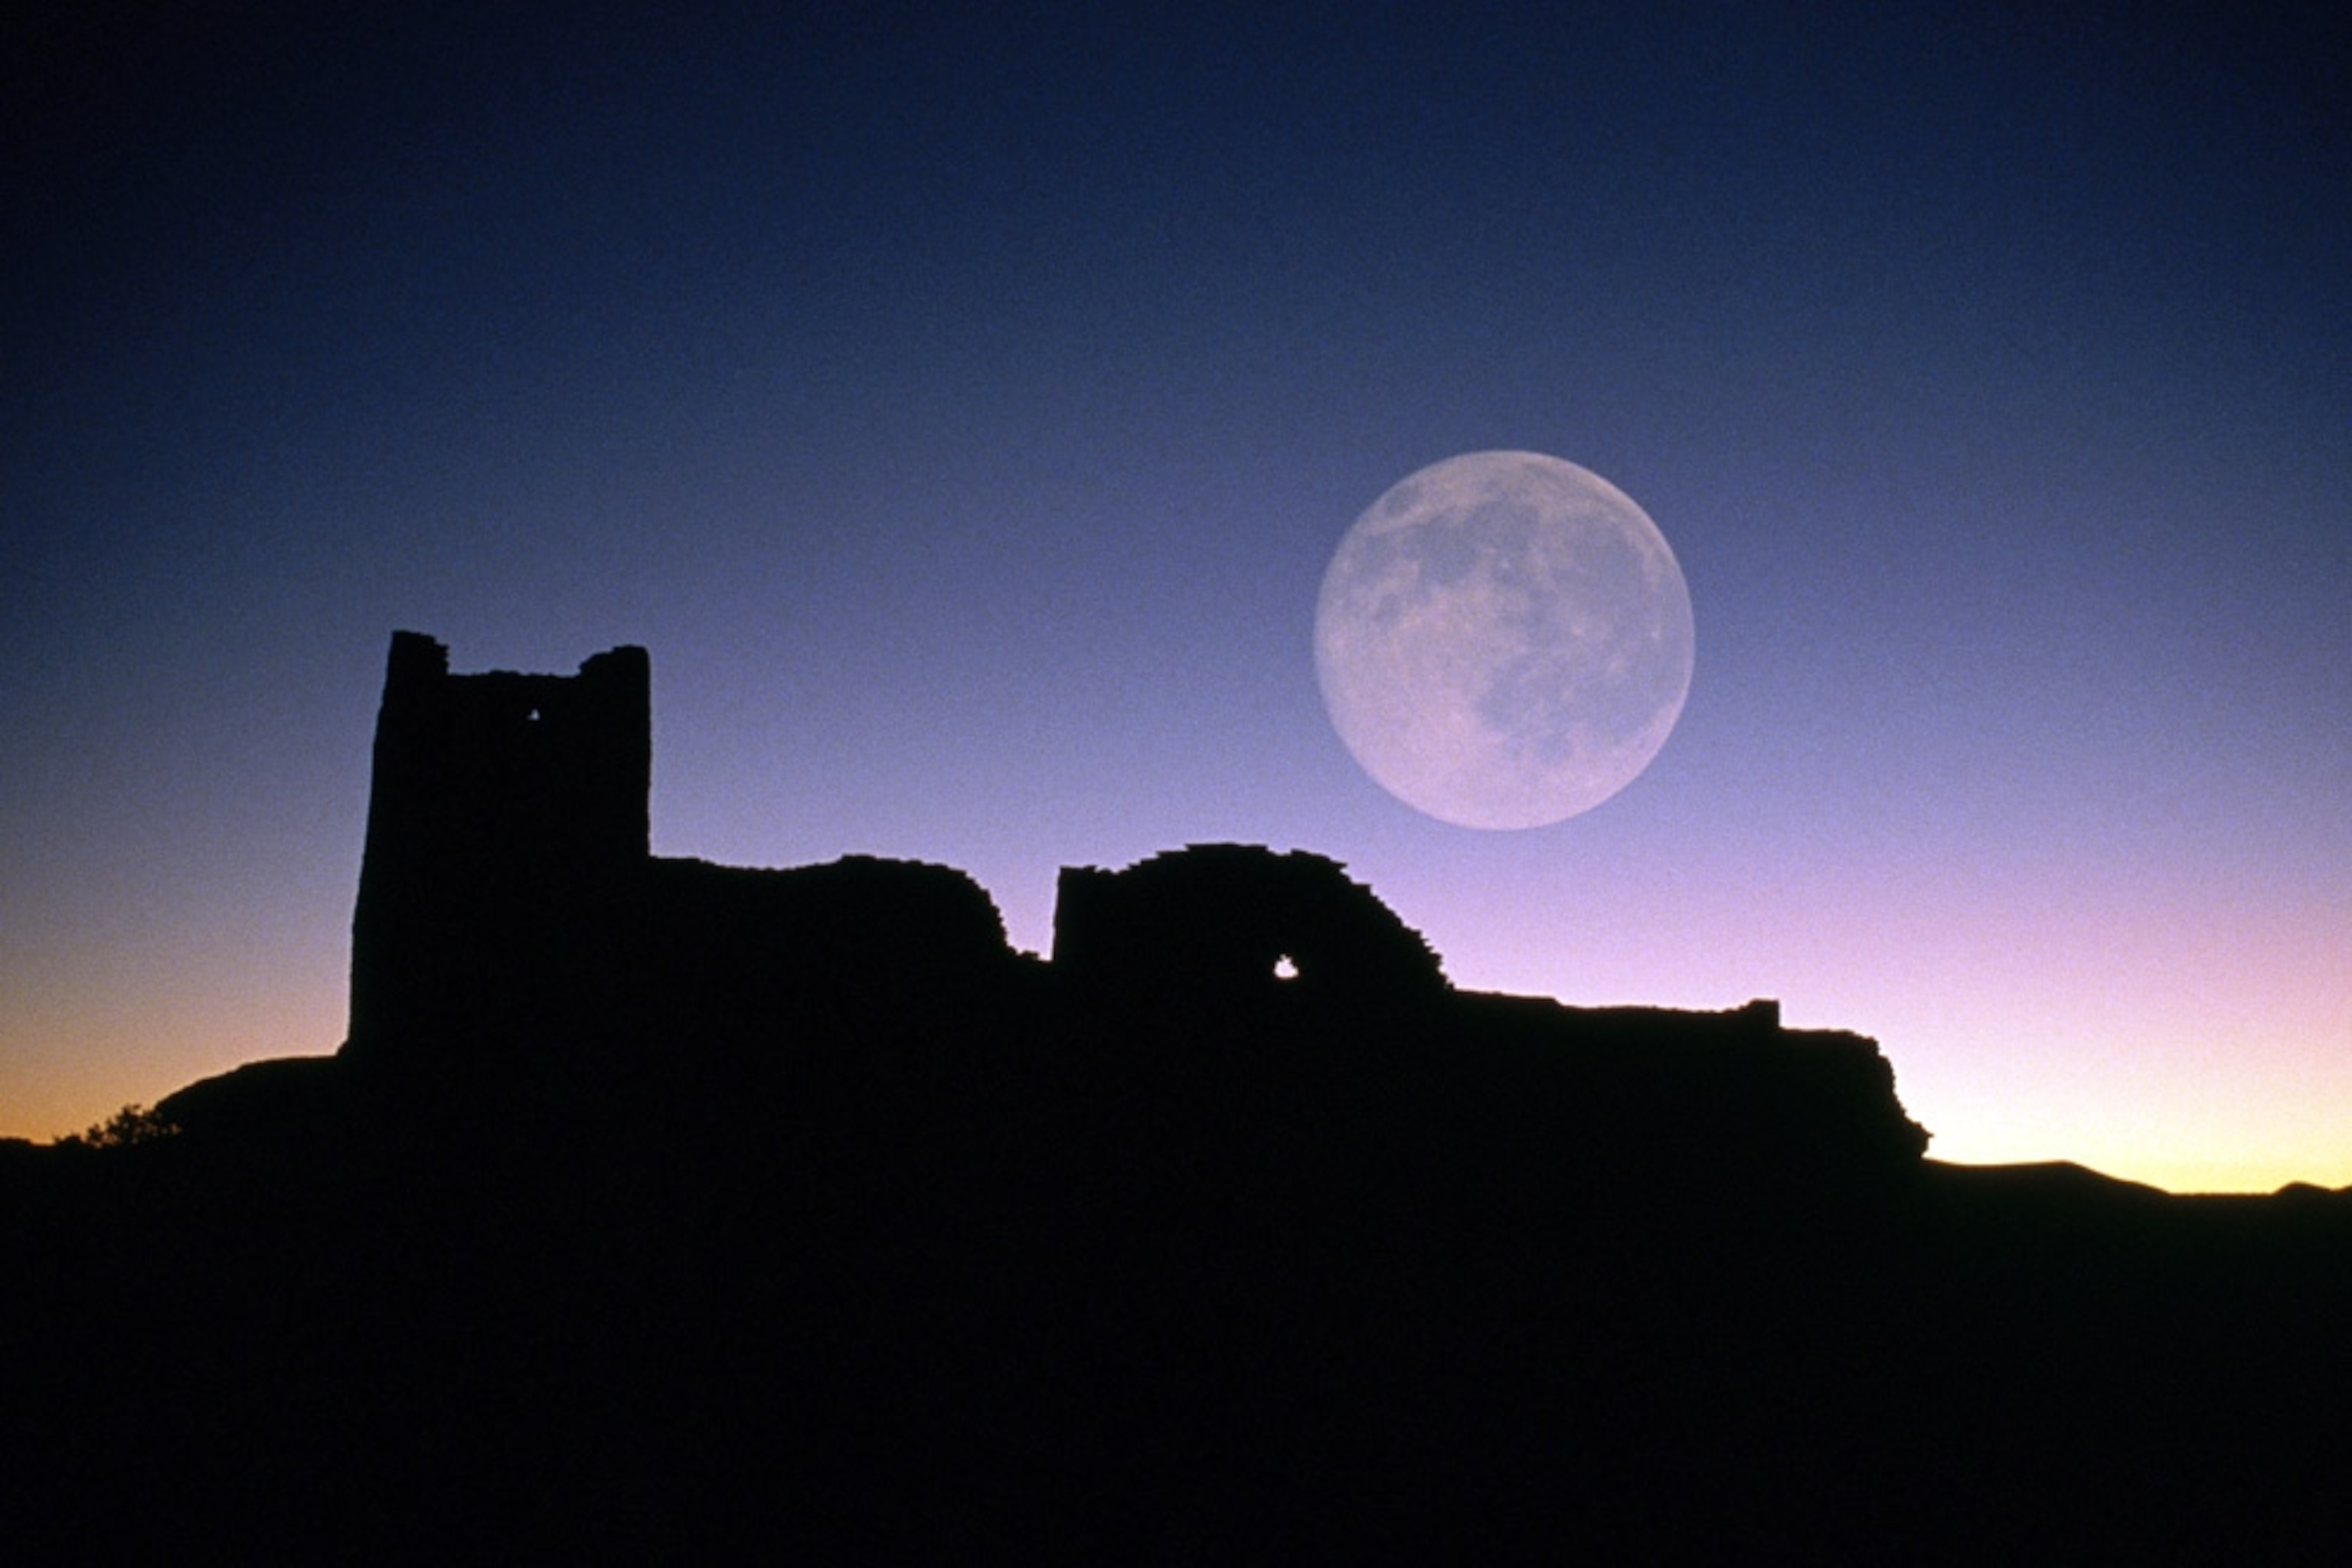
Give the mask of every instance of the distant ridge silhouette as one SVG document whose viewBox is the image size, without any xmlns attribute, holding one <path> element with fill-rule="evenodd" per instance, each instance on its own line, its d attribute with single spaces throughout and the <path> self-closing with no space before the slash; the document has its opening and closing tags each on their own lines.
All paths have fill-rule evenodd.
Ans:
<svg viewBox="0 0 2352 1568">
<path fill-rule="evenodd" d="M 2294 1188 L 2269 1199 L 2178 1199 L 2067 1166 L 1972 1170 L 1933 1163 L 1874 1041 L 1784 1027 L 1769 1000 L 1718 1013 L 1589 1008 L 1455 990 L 1426 942 L 1333 860 L 1301 851 L 1194 844 L 1124 868 L 1063 871 L 1049 960 L 1013 952 L 988 894 L 956 869 L 864 857 L 777 871 L 651 856 L 649 663 L 635 647 L 596 655 L 573 676 L 453 675 L 439 643 L 393 637 L 353 932 L 351 1035 L 337 1056 L 254 1064 L 184 1089 L 92 1142 L 0 1151 L 0 1246 L 18 1268 L 0 1298 L 0 1451 L 9 1455 L 14 1542 L 194 1546 L 380 1560 L 504 1552 L 1050 1560 L 1724 1558 L 2290 1561 L 2347 1523 L 2342 1415 L 2352 1389 L 2352 1194 Z"/>
</svg>

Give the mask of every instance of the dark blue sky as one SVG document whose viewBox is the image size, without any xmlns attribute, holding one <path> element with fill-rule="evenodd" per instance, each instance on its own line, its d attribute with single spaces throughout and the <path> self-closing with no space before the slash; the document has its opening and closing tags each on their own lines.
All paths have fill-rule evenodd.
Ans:
<svg viewBox="0 0 2352 1568">
<path fill-rule="evenodd" d="M 562 668 L 624 640 L 655 655 L 656 849 L 768 865 L 866 851 L 950 860 L 982 879 L 1024 947 L 1045 943 L 1055 868 L 1230 837 L 1335 854 L 1430 936 L 1462 984 L 1704 1007 L 1780 994 L 1794 1022 L 1874 1032 L 1946 1157 L 2066 1157 L 2178 1185 L 2352 1183 L 2352 134 L 2325 28 L 2207 6 L 1618 7 L 1083 8 L 704 7 L 691 18 L 395 7 L 344 18 L 263 5 L 146 13 L 78 5 L 19 32 L 0 123 L 0 1131 L 51 1134 L 244 1058 L 336 1045 L 374 701 L 394 626 L 443 637 L 458 668 Z M 1319 574 L 1355 513 L 1415 468 L 1488 447 L 1546 450 L 1606 475 L 1659 521 L 1692 587 L 1699 660 L 1681 730 L 1623 796 L 1555 829 L 1482 836 L 1415 817 L 1358 773 L 1321 714 L 1308 644 Z"/>
</svg>

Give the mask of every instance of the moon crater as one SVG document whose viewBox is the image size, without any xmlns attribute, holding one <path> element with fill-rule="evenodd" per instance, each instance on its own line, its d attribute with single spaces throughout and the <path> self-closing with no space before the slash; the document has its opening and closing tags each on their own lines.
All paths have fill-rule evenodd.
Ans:
<svg viewBox="0 0 2352 1568">
<path fill-rule="evenodd" d="M 1664 743 L 1686 700 L 1695 656 L 1689 593 L 1670 547 L 1650 517 L 1608 481 L 1575 465 L 1537 453 L 1496 451 L 1459 456 L 1411 475 L 1378 499 L 1349 529 L 1325 574 L 1315 623 L 1318 671 L 1328 711 L 1342 741 L 1373 780 L 1407 805 L 1446 822 L 1481 829 L 1551 825 L 1600 805 L 1639 775 Z"/>
</svg>

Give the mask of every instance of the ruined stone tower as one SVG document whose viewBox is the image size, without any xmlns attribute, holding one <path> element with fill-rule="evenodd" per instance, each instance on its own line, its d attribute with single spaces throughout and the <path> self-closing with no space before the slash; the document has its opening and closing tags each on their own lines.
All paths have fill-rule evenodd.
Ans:
<svg viewBox="0 0 2352 1568">
<path fill-rule="evenodd" d="M 374 745 L 371 802 L 353 929 L 350 1042 L 356 1052 L 433 1053 L 491 1037 L 560 1030 L 594 1009 L 599 940 L 649 859 L 650 680 L 646 651 L 627 646 L 591 657 L 572 677 L 512 673 L 450 674 L 446 647 L 426 636 L 404 631 L 394 633 Z"/>
</svg>

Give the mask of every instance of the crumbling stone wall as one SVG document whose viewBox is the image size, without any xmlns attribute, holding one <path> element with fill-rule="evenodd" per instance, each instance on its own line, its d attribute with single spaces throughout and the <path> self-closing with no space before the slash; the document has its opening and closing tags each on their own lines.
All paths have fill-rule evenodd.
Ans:
<svg viewBox="0 0 2352 1568">
<path fill-rule="evenodd" d="M 714 1042 L 755 1040 L 824 1024 L 884 1035 L 914 1015 L 969 1009 L 989 996 L 1013 960 L 994 900 L 967 874 L 952 867 L 852 855 L 823 865 L 772 869 L 723 867 L 695 859 L 652 860 L 635 917 L 647 1013 L 668 1031 Z"/>
<path fill-rule="evenodd" d="M 1374 1002 L 1443 995 L 1448 989 L 1437 956 L 1426 942 L 1337 862 L 1312 853 L 1232 844 L 1202 844 L 1156 856 L 1121 871 L 1066 867 L 1058 879 L 1053 968 L 1066 984 L 1085 992 L 1194 1004 L 1250 1001 L 1286 986 L 1330 1002 Z"/>
</svg>

